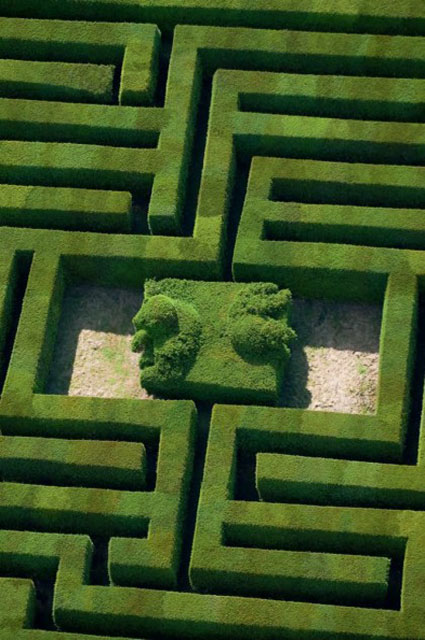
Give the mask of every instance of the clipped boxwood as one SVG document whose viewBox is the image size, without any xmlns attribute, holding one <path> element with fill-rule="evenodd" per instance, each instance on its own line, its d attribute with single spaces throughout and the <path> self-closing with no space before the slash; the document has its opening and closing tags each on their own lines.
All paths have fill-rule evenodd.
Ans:
<svg viewBox="0 0 425 640">
<path fill-rule="evenodd" d="M 285 367 L 290 354 L 290 343 L 296 336 L 289 324 L 291 292 L 271 283 L 242 284 L 202 282 L 171 279 L 146 281 L 143 305 L 133 320 L 136 331 L 133 341 L 133 350 L 143 350 L 140 362 L 142 386 L 151 393 L 173 397 L 190 398 L 207 401 L 276 403 L 281 386 Z"/>
</svg>

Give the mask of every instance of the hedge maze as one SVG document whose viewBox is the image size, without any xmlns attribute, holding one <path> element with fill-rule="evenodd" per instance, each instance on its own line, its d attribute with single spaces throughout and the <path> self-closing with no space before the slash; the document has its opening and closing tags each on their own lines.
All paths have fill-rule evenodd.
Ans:
<svg viewBox="0 0 425 640">
<path fill-rule="evenodd" d="M 178 0 L 0 0 L 0 640 L 218 639 L 299 640 L 425 640 L 425 506 L 423 420 L 425 289 L 425 11 L 420 2 L 376 0 Z M 290 298 L 378 304 L 382 307 L 377 407 L 373 416 L 285 407 L 285 371 L 294 337 L 290 313 Z M 46 390 L 65 292 L 75 283 L 144 290 L 144 303 L 136 316 L 133 348 L 141 350 L 141 380 L 156 399 L 97 398 L 47 394 Z"/>
</svg>

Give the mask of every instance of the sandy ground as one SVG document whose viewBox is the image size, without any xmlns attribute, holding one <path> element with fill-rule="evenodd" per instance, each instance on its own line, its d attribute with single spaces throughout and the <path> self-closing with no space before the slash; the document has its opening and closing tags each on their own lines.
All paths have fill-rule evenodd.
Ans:
<svg viewBox="0 0 425 640">
<path fill-rule="evenodd" d="M 140 387 L 138 365 L 140 354 L 132 353 L 130 347 L 131 339 L 134 332 L 131 319 L 140 307 L 142 298 L 142 292 L 115 288 L 82 285 L 70 287 L 65 294 L 58 334 L 46 392 L 49 393 L 81 396 L 145 398 L 149 397 L 146 391 Z"/>
<path fill-rule="evenodd" d="M 333 303 L 308 300 L 294 300 L 292 323 L 298 333 L 298 341 L 293 344 L 291 359 L 288 365 L 283 392 L 283 406 L 352 413 L 375 413 L 376 403 L 379 357 L 379 341 L 381 322 L 381 307 L 377 305 L 342 303 Z"/>
</svg>

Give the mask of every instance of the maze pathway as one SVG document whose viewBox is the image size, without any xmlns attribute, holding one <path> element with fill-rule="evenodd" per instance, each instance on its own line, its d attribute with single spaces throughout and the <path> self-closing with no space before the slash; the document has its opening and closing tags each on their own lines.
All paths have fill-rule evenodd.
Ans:
<svg viewBox="0 0 425 640">
<path fill-rule="evenodd" d="M 0 640 L 218 639 L 265 640 L 425 640 L 425 508 L 423 403 L 425 330 L 425 8 L 416 0 L 333 0 L 63 0 L 0 0 Z M 65 290 L 75 284 L 141 289 L 153 277 L 210 281 L 210 324 L 221 283 L 271 282 L 290 290 L 295 298 L 378 304 L 382 307 L 377 405 L 373 415 L 318 412 L 306 409 L 241 404 L 240 396 L 183 392 L 183 399 L 128 399 L 49 395 L 46 391 Z"/>
</svg>

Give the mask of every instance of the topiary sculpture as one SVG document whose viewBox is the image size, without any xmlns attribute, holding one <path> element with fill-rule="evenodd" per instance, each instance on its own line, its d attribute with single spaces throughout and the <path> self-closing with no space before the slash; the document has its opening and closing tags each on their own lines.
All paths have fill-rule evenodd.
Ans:
<svg viewBox="0 0 425 640">
<path fill-rule="evenodd" d="M 192 305 L 159 293 L 147 299 L 132 321 L 136 330 L 132 343 L 132 351 L 143 351 L 140 362 L 142 386 L 149 390 L 152 380 L 174 380 L 184 376 L 193 362 L 199 348 L 201 332 L 201 324 L 199 315 Z"/>
<path fill-rule="evenodd" d="M 279 290 L 276 284 L 269 283 L 253 283 L 240 291 L 229 310 L 228 319 L 229 334 L 233 347 L 241 357 L 249 361 L 286 361 L 290 354 L 289 343 L 296 338 L 296 333 L 289 325 L 289 320 L 292 298 L 291 292 L 287 289 Z"/>
</svg>

